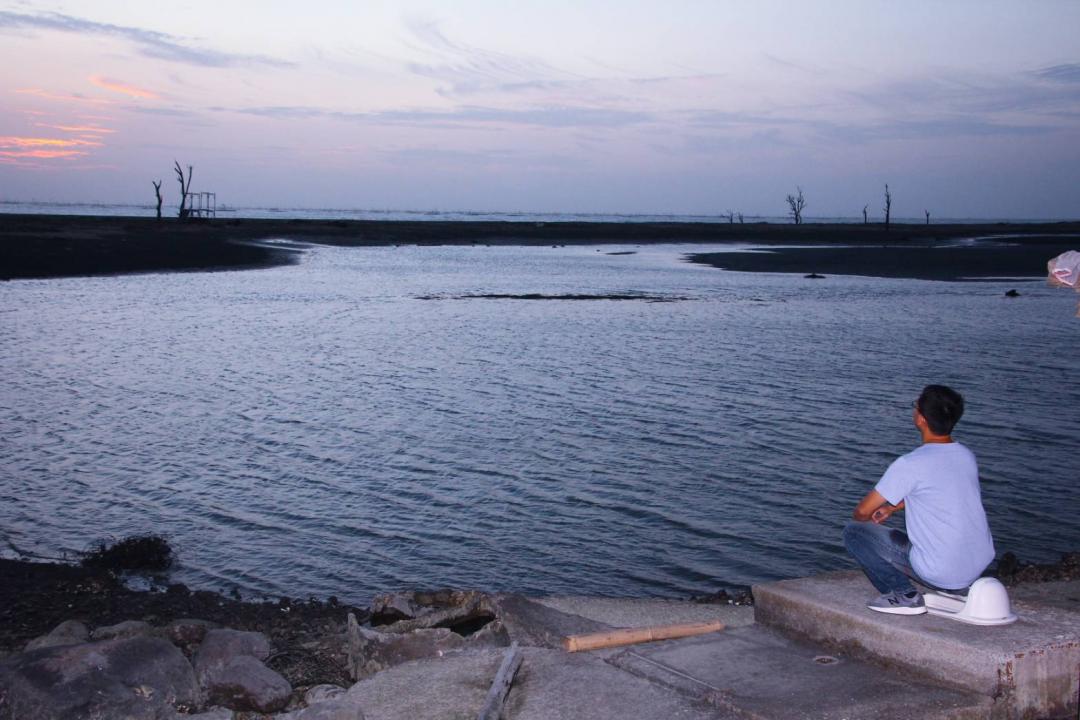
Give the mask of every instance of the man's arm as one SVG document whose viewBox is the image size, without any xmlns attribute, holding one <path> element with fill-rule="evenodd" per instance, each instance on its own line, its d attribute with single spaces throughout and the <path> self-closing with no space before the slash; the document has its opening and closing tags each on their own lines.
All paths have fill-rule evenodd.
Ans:
<svg viewBox="0 0 1080 720">
<path fill-rule="evenodd" d="M 895 506 L 889 505 L 887 500 L 875 489 L 867 493 L 854 509 L 853 518 L 858 521 L 871 521 L 879 523 L 884 521 L 891 513 L 903 506 L 903 502 Z"/>
</svg>

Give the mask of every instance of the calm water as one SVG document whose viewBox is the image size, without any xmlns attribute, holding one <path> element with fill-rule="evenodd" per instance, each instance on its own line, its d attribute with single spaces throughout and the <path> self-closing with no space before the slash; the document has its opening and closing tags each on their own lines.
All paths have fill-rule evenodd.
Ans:
<svg viewBox="0 0 1080 720">
<path fill-rule="evenodd" d="M 385 588 L 443 585 L 556 593 L 676 595 L 848 566 L 838 539 L 841 525 L 893 456 L 916 445 L 909 402 L 927 381 L 953 383 L 967 395 L 970 410 L 958 434 L 980 457 L 985 500 L 999 549 L 1046 561 L 1080 545 L 1080 506 L 1075 497 L 1080 421 L 1080 330 L 1075 294 L 1036 282 L 966 284 L 837 277 L 811 282 L 796 276 L 729 273 L 681 262 L 692 247 L 661 246 L 618 257 L 604 253 L 625 248 L 317 248 L 299 266 L 258 271 L 0 282 L 0 541 L 6 550 L 52 555 L 81 550 L 94 538 L 152 530 L 167 533 L 180 552 L 179 581 L 261 594 L 331 594 L 360 601 Z M 609 293 L 639 292 L 684 299 L 671 302 L 454 299 L 474 293 Z M 1011 286 L 1023 292 L 1015 301 L 1002 296 Z"/>
<path fill-rule="evenodd" d="M 657 222 L 728 223 L 730 219 L 721 215 L 565 213 L 507 212 L 465 210 L 436 210 L 351 208 L 314 208 L 233 206 L 222 203 L 217 205 L 217 218 L 314 219 L 440 221 L 578 222 L 648 223 Z M 72 203 L 0 200 L 0 216 L 7 213 L 113 216 L 155 216 L 155 205 L 148 203 L 137 204 Z M 1020 219 L 1016 218 L 935 218 L 933 222 L 952 223 L 1030 223 L 1067 221 L 1067 218 Z M 863 223 L 862 215 L 830 217 L 807 215 L 807 223 Z M 745 222 L 791 223 L 788 215 L 745 215 Z M 892 222 L 903 224 L 924 224 L 925 217 L 893 217 Z M 163 215 L 175 217 L 178 207 L 165 205 Z M 872 216 L 872 221 L 882 221 Z"/>
</svg>

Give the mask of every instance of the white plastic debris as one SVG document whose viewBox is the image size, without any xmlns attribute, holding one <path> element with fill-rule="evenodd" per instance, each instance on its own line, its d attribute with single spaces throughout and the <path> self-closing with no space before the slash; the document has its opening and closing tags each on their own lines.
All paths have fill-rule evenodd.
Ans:
<svg viewBox="0 0 1080 720">
<path fill-rule="evenodd" d="M 1048 281 L 1051 286 L 1070 287 L 1080 292 L 1080 251 L 1068 251 L 1048 261 Z M 1078 305 L 1077 317 L 1080 317 L 1080 305 Z"/>
</svg>

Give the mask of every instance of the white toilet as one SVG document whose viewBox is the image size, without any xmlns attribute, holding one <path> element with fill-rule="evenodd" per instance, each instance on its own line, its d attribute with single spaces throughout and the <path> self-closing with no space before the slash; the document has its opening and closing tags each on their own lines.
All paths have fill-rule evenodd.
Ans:
<svg viewBox="0 0 1080 720">
<path fill-rule="evenodd" d="M 971 585 L 966 599 L 930 592 L 923 594 L 928 613 L 970 624 L 988 626 L 1009 624 L 1017 620 L 1017 616 L 1012 613 L 1010 601 L 1006 589 L 997 579 L 988 577 L 978 579 Z"/>
</svg>

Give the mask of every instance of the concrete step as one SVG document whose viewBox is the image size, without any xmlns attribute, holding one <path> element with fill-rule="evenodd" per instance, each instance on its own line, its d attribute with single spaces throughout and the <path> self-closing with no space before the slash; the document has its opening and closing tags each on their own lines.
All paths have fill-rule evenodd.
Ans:
<svg viewBox="0 0 1080 720">
<path fill-rule="evenodd" d="M 608 658 L 609 663 L 658 685 L 665 686 L 716 708 L 719 716 L 756 720 L 835 720 L 861 718 L 880 720 L 983 720 L 991 714 L 992 699 L 973 693 L 922 683 L 900 673 L 875 666 L 841 652 L 828 653 L 819 646 L 791 639 L 758 624 L 693 638 L 634 646 Z"/>
<path fill-rule="evenodd" d="M 582 617 L 617 628 L 634 628 L 681 623 L 694 623 L 720 621 L 728 628 L 753 624 L 754 612 L 751 606 L 689 602 L 684 600 L 653 598 L 612 598 L 581 596 L 546 596 L 531 599 L 548 607 L 565 613 Z"/>
<path fill-rule="evenodd" d="M 869 611 L 865 603 L 877 593 L 860 571 L 827 574 L 754 586 L 755 621 L 790 635 L 826 644 L 923 678 L 940 685 L 970 691 L 993 699 L 993 717 L 1056 717 L 1076 717 L 1080 687 L 1080 581 L 1033 584 L 1012 589 L 1009 594 L 1019 621 L 1005 626 L 973 626 L 933 615 L 897 616 Z"/>
</svg>

